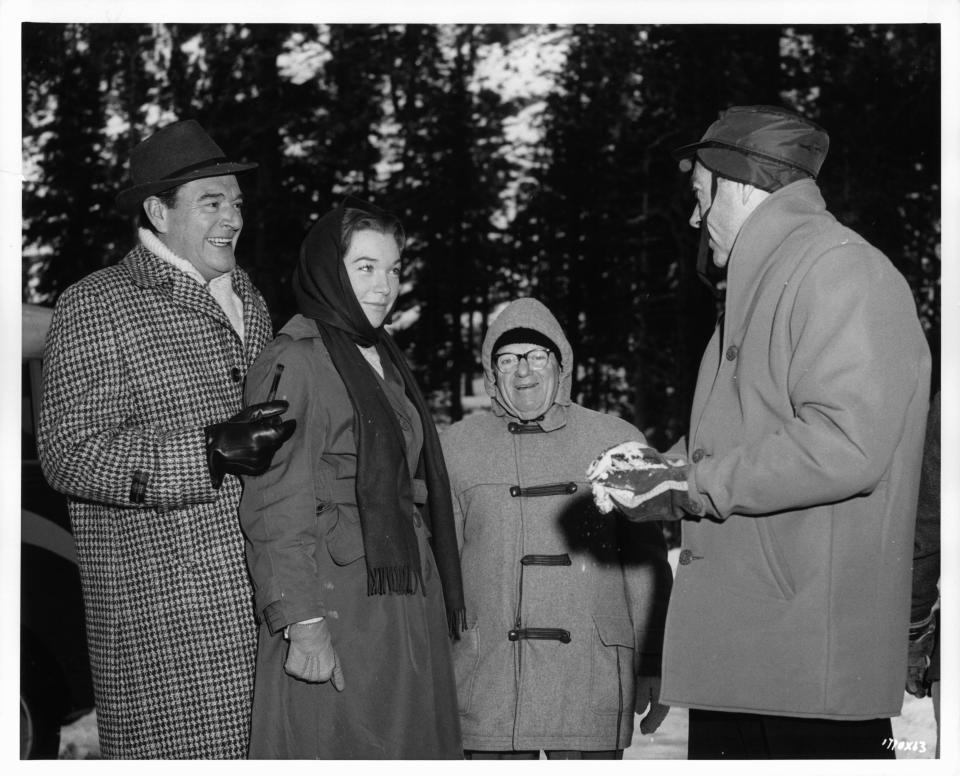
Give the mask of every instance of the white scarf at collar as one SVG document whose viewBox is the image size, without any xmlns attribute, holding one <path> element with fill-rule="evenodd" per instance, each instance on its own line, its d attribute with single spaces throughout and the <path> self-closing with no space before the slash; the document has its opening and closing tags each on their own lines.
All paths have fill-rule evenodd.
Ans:
<svg viewBox="0 0 960 776">
<path fill-rule="evenodd" d="M 224 312 L 234 329 L 242 340 L 244 336 L 243 311 L 243 302 L 233 290 L 232 279 L 232 272 L 224 273 L 207 282 L 196 268 L 188 261 L 180 257 L 168 248 L 154 233 L 147 229 L 139 228 L 138 233 L 140 241 L 145 248 L 206 288 Z"/>
</svg>

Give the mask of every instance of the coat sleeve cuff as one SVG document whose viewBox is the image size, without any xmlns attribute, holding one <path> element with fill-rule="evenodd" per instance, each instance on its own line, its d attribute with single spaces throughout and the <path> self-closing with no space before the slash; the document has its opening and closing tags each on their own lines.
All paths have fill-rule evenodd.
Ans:
<svg viewBox="0 0 960 776">
<path fill-rule="evenodd" d="M 706 514 L 722 519 L 725 519 L 717 514 L 708 496 L 698 487 L 697 480 L 697 474 L 698 468 L 696 464 L 691 464 L 689 470 L 687 480 L 688 489 L 686 496 L 687 501 L 686 510 L 692 514 L 698 516 L 702 516 Z"/>
<path fill-rule="evenodd" d="M 276 600 L 262 607 L 264 618 L 271 633 L 276 634 L 283 631 L 289 625 L 327 616 L 324 607 L 316 605 L 297 605 L 292 602 L 283 600 Z"/>
</svg>

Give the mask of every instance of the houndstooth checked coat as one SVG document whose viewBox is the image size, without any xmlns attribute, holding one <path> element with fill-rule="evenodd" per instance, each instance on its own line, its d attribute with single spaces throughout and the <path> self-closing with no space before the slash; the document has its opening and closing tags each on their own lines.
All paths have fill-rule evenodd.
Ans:
<svg viewBox="0 0 960 776">
<path fill-rule="evenodd" d="M 205 454 L 204 426 L 226 419 L 240 409 L 244 375 L 272 332 L 265 302 L 242 269 L 235 270 L 232 285 L 244 304 L 244 344 L 209 291 L 140 244 L 117 265 L 95 272 L 66 290 L 58 302 L 46 346 L 38 448 L 44 473 L 53 487 L 67 494 L 80 563 L 102 754 L 114 758 L 238 758 L 246 756 L 256 636 L 252 602 L 237 514 L 241 488 L 238 478 L 227 475 L 219 492 L 211 486 Z"/>
</svg>

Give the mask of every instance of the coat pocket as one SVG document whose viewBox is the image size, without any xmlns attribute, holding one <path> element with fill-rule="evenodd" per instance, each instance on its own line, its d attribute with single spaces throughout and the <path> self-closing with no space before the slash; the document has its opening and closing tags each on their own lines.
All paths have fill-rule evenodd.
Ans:
<svg viewBox="0 0 960 776">
<path fill-rule="evenodd" d="M 615 714 L 632 712 L 632 698 L 634 678 L 635 635 L 633 625 L 629 618 L 603 615 L 593 615 L 596 633 L 593 651 L 591 677 L 591 709 L 598 714 Z"/>
<path fill-rule="evenodd" d="M 336 564 L 342 566 L 350 564 L 365 555 L 362 533 L 359 517 L 355 507 L 346 507 L 342 505 L 335 505 L 336 514 L 335 521 L 326 534 L 326 543 L 329 554 Z"/>
<path fill-rule="evenodd" d="M 469 712 L 472 698 L 474 685 L 477 677 L 480 658 L 479 643 L 479 625 L 461 632 L 459 641 L 453 642 L 453 660 L 459 712 L 464 715 Z"/>
<path fill-rule="evenodd" d="M 793 599 L 795 595 L 795 587 L 793 579 L 781 550 L 772 526 L 762 518 L 756 519 L 760 543 L 771 575 L 784 599 L 788 601 Z"/>
</svg>

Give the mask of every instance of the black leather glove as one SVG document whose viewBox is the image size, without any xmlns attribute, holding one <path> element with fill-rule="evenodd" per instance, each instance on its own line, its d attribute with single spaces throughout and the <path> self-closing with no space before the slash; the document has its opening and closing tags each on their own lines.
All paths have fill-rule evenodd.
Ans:
<svg viewBox="0 0 960 776">
<path fill-rule="evenodd" d="M 213 487 L 220 488 L 225 474 L 254 475 L 263 473 L 268 467 L 274 454 L 293 433 L 296 426 L 296 420 L 281 421 L 280 415 L 288 409 L 288 402 L 281 399 L 249 406 L 224 422 L 205 427 L 208 466 Z"/>
</svg>

